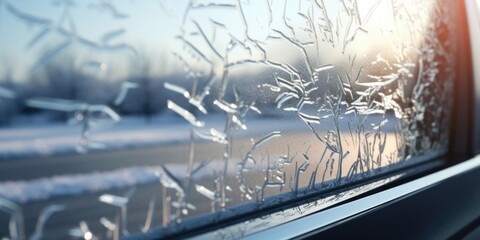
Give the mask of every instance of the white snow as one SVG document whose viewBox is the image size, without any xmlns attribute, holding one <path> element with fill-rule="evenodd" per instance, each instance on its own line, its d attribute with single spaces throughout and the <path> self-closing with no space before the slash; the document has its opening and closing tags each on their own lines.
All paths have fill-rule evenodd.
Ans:
<svg viewBox="0 0 480 240">
<path fill-rule="evenodd" d="M 22 124 L 8 128 L 0 129 L 0 159 L 5 160 L 23 157 L 32 157 L 71 153 L 75 153 L 77 145 L 81 139 L 81 125 L 68 125 L 62 122 L 50 123 L 41 122 L 39 123 L 34 123 Z M 109 128 L 92 131 L 90 141 L 106 145 L 106 149 L 119 149 L 162 144 L 169 144 L 181 141 L 187 141 L 189 136 L 188 131 L 190 126 L 172 118 L 168 124 L 166 121 L 157 121 L 147 124 L 143 118 L 123 118 L 121 122 Z"/>
<path fill-rule="evenodd" d="M 9 160 L 19 158 L 45 156 L 63 154 L 76 153 L 76 148 L 81 138 L 81 125 L 69 125 L 61 122 L 49 123 L 41 119 L 35 121 L 29 122 L 24 119 L 19 124 L 5 128 L 0 128 L 0 160 Z M 90 141 L 94 143 L 105 145 L 105 150 L 109 150 L 135 148 L 164 145 L 179 144 L 188 142 L 190 135 L 190 124 L 183 119 L 178 117 L 167 116 L 154 118 L 151 122 L 147 123 L 144 118 L 136 117 L 125 117 L 118 123 L 111 127 L 92 131 L 90 135 Z M 293 128 L 287 125 L 296 126 L 292 124 L 270 119 L 266 121 L 258 119 L 249 119 L 250 123 L 254 122 L 252 125 L 257 129 L 269 129 L 283 125 L 283 129 Z M 220 129 L 224 128 L 225 120 L 224 116 L 213 115 L 208 117 L 205 121 L 207 129 L 213 128 Z M 249 131 L 239 130 L 238 134 L 248 134 Z M 102 151 L 102 149 L 92 149 L 92 151 Z"/>
<path fill-rule="evenodd" d="M 44 200 L 62 196 L 71 196 L 129 187 L 158 182 L 159 178 L 157 174 L 160 170 L 161 166 L 153 167 L 133 167 L 104 172 L 93 172 L 85 174 L 74 174 L 48 177 L 25 181 L 8 181 L 0 182 L 0 197 L 19 203 L 24 203 L 39 200 Z M 76 146 L 81 137 L 81 126 L 70 126 L 63 123 L 50 123 L 41 118 L 31 122 L 24 119 L 15 125 L 8 128 L 0 129 L 0 160 L 9 161 L 22 161 L 15 158 L 45 156 L 61 154 L 76 154 Z M 144 118 L 127 117 L 113 127 L 92 132 L 91 141 L 106 145 L 105 151 L 116 149 L 138 148 L 148 146 L 179 144 L 187 144 L 190 139 L 190 124 L 181 118 L 169 116 L 154 118 L 150 123 L 146 123 Z M 236 136 L 253 137 L 257 138 L 275 130 L 282 129 L 282 134 L 288 132 L 302 132 L 308 130 L 304 124 L 296 123 L 294 119 L 276 118 L 250 118 L 247 125 L 253 127 L 246 130 L 236 130 Z M 203 119 L 206 124 L 205 128 L 224 129 L 225 116 L 214 115 Z M 166 164 L 166 168 L 181 179 L 186 171 L 185 164 Z M 201 174 L 210 174 L 212 170 L 223 165 L 210 163 L 207 171 Z"/>
<path fill-rule="evenodd" d="M 29 181 L 9 181 L 0 183 L 0 198 L 4 198 L 20 204 L 38 200 L 45 200 L 62 196 L 71 196 L 128 187 L 157 182 L 158 178 L 155 174 L 161 167 L 135 167 L 133 168 L 128 168 L 107 172 L 95 172 L 86 174 L 64 175 L 37 179 Z"/>
<path fill-rule="evenodd" d="M 162 173 L 164 173 L 162 166 L 146 166 L 142 167 L 133 167 L 117 169 L 112 171 L 97 171 L 89 173 L 61 175 L 25 181 L 10 181 L 0 182 L 0 199 L 7 199 L 19 204 L 35 201 L 52 199 L 57 197 L 76 196 L 85 194 L 139 186 L 147 184 L 160 183 Z M 182 181 L 185 174 L 186 169 L 184 164 L 165 164 L 164 168 L 168 170 L 177 180 Z M 212 162 L 208 165 L 208 169 L 201 170 L 196 173 L 194 178 L 201 179 L 210 176 L 212 171 L 220 171 L 223 166 L 218 162 Z"/>
<path fill-rule="evenodd" d="M 0 198 L 7 199 L 19 204 L 42 200 L 46 200 L 58 197 L 73 196 L 81 195 L 89 193 L 96 193 L 104 191 L 132 187 L 154 183 L 160 183 L 159 173 L 163 173 L 164 171 L 161 166 L 147 166 L 145 167 L 136 167 L 124 168 L 111 171 L 99 172 L 94 172 L 83 174 L 78 174 L 62 175 L 42 178 L 26 181 L 12 181 L 0 182 Z M 183 180 L 185 169 L 184 164 L 166 164 L 165 168 L 169 170 L 178 180 Z M 200 178 L 208 176 L 209 171 L 201 171 L 195 177 Z M 212 167 L 221 166 L 222 165 L 217 164 Z"/>
</svg>

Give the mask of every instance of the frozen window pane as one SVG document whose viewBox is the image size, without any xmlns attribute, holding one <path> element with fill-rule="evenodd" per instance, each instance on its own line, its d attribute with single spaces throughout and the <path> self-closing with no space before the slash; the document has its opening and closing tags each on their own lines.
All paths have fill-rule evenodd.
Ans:
<svg viewBox="0 0 480 240">
<path fill-rule="evenodd" d="M 428 160 L 446 153 L 448 145 L 456 48 L 455 29 L 456 5 L 444 0 L 368 1 L 162 1 L 5 1 L 0 1 L 0 138 L 0 238 L 44 237 L 49 238 L 112 239 L 144 233 L 170 234 L 208 224 L 342 186 Z"/>
</svg>

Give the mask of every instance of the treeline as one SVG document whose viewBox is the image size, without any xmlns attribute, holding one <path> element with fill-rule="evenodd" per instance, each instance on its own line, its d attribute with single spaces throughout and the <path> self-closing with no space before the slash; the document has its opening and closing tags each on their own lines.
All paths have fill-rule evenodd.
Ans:
<svg viewBox="0 0 480 240">
<path fill-rule="evenodd" d="M 152 63 L 145 59 L 131 64 L 126 77 L 119 79 L 111 79 L 107 72 L 103 74 L 92 74 L 92 69 L 86 69 L 75 62 L 75 58 L 69 55 L 64 55 L 56 58 L 35 71 L 30 72 L 25 80 L 14 80 L 11 71 L 0 77 L 0 87 L 15 92 L 15 98 L 3 98 L 0 94 L 0 125 L 9 125 L 19 116 L 29 116 L 43 114 L 51 121 L 64 121 L 71 117 L 71 113 L 29 107 L 25 102 L 32 98 L 47 98 L 71 100 L 78 102 L 107 105 L 122 116 L 132 115 L 145 117 L 147 121 L 155 115 L 161 114 L 167 110 L 167 100 L 171 100 L 193 113 L 199 113 L 197 108 L 190 104 L 186 98 L 181 94 L 165 89 L 164 83 L 169 82 L 190 91 L 194 86 L 199 94 L 204 89 L 209 81 L 208 76 L 203 77 L 199 76 L 196 81 L 188 77 L 185 72 L 165 75 L 152 73 Z M 203 102 L 206 109 L 210 112 L 221 111 L 212 103 L 218 96 L 217 89 L 220 83 L 216 82 Z M 118 105 L 113 103 L 121 91 L 122 85 L 126 82 L 134 83 L 137 87 L 129 89 L 125 99 Z M 233 87 L 229 85 L 226 98 L 234 101 Z"/>
</svg>

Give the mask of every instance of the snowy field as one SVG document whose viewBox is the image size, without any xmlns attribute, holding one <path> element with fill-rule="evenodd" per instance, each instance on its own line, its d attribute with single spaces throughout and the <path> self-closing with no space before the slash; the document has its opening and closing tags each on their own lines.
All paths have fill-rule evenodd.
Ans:
<svg viewBox="0 0 480 240">
<path fill-rule="evenodd" d="M 177 178 L 182 179 L 186 170 L 186 148 L 190 140 L 190 125 L 183 119 L 167 115 L 153 118 L 148 123 L 144 118 L 136 117 L 127 117 L 111 127 L 92 131 L 90 141 L 103 144 L 105 149 L 91 149 L 90 152 L 97 153 L 105 152 L 106 155 L 81 154 L 75 150 L 81 137 L 81 126 L 75 125 L 68 125 L 62 122 L 50 123 L 37 119 L 34 123 L 20 119 L 17 124 L 9 128 L 0 129 L 0 163 L 4 171 L 4 176 L 0 176 L 0 196 L 19 203 L 24 203 L 64 196 L 70 196 L 119 189 L 158 182 L 158 172 L 162 165 L 166 166 Z M 247 146 L 252 139 L 258 139 L 264 135 L 282 128 L 282 134 L 286 141 L 301 145 L 303 141 L 308 140 L 309 130 L 298 118 L 286 121 L 282 118 L 248 118 L 248 125 L 254 127 L 244 130 L 238 129 L 233 135 L 238 143 L 241 139 Z M 223 129 L 225 124 L 224 116 L 214 116 L 204 119 L 207 128 Z M 221 163 L 209 165 L 209 175 L 214 170 L 220 171 Z M 204 147 L 204 156 L 209 157 L 214 154 L 211 147 Z M 23 163 L 28 164 L 28 168 L 15 167 L 11 166 Z M 371 119 L 372 122 L 381 122 L 380 116 Z M 158 152 L 145 150 L 150 148 L 164 149 Z M 138 149 L 138 151 L 127 155 L 128 149 Z M 6 173 L 16 177 L 16 181 L 9 178 Z M 178 147 L 183 151 L 178 151 L 173 148 Z M 15 169 L 23 171 L 15 173 Z M 195 141 L 202 142 L 202 138 Z M 73 160 L 66 159 L 73 156 Z M 203 141 L 210 144 L 208 140 Z"/>
<path fill-rule="evenodd" d="M 77 154 L 76 148 L 81 138 L 82 129 L 80 124 L 70 125 L 63 122 L 45 122 L 42 118 L 32 122 L 27 119 L 19 119 L 18 123 L 7 128 L 0 128 L 0 160 L 9 160 L 21 158 L 29 158 L 45 156 L 53 156 L 63 154 Z M 91 152 L 106 151 L 178 144 L 184 144 L 190 141 L 190 126 L 185 120 L 175 116 L 169 115 L 155 117 L 148 121 L 141 117 L 123 117 L 121 121 L 109 127 L 92 130 L 90 136 L 90 141 L 104 146 L 103 147 L 88 150 Z M 298 118 L 286 119 L 282 117 L 274 117 L 270 118 L 249 118 L 246 125 L 254 127 L 243 130 L 239 129 L 234 133 L 234 137 L 259 137 L 270 132 L 281 129 L 283 133 L 305 131 L 309 131 L 308 127 Z M 225 127 L 225 116 L 211 115 L 204 119 L 206 129 L 213 128 L 221 132 Z M 372 123 L 382 122 L 379 115 L 370 118 Z M 393 131 L 393 124 L 384 127 L 384 131 Z M 322 127 L 326 132 L 329 127 Z"/>
<path fill-rule="evenodd" d="M 0 128 L 0 160 L 8 160 L 22 158 L 26 158 L 64 154 L 72 154 L 76 153 L 76 147 L 81 139 L 82 130 L 81 125 L 69 125 L 63 122 L 48 123 L 41 120 L 32 123 L 22 118 L 19 123 L 8 128 Z M 145 118 L 137 117 L 125 117 L 119 122 L 112 126 L 106 128 L 93 130 L 91 133 L 90 141 L 104 145 L 103 148 L 95 149 L 90 149 L 90 151 L 106 151 L 120 149 L 136 148 L 187 143 L 190 139 L 190 125 L 183 119 L 177 117 L 167 116 L 153 117 L 148 123 Z M 249 119 L 249 125 L 253 126 L 257 129 L 285 129 L 291 131 L 294 125 L 287 122 L 273 119 L 262 120 L 260 119 Z M 209 116 L 205 121 L 209 128 L 214 128 L 220 131 L 223 130 L 225 123 L 225 117 L 213 116 Z M 245 131 L 238 131 L 240 135 L 250 134 L 249 128 Z M 302 124 L 300 127 L 306 128 Z"/>
<path fill-rule="evenodd" d="M 185 159 L 177 159 L 163 160 L 168 154 L 164 156 L 157 156 L 156 164 L 143 159 L 125 159 L 131 157 L 121 153 L 116 154 L 115 150 L 141 149 L 154 147 L 163 149 L 167 146 L 187 146 L 190 140 L 190 125 L 183 119 L 171 116 L 152 118 L 148 123 L 144 118 L 136 117 L 127 117 L 111 127 L 96 130 L 91 133 L 90 141 L 103 144 L 106 148 L 100 149 L 90 149 L 88 154 L 77 153 L 76 147 L 81 137 L 81 125 L 70 125 L 60 122 L 47 122 L 41 118 L 31 122 L 25 119 L 19 119 L 16 124 L 8 128 L 0 129 L 0 163 L 4 170 L 22 180 L 11 180 L 5 173 L 0 178 L 0 198 L 4 198 L 20 204 L 68 196 L 73 196 L 138 186 L 147 184 L 158 183 L 159 179 L 158 174 L 161 170 L 161 164 L 171 171 L 178 179 L 182 179 L 186 171 Z M 296 130 L 287 126 L 297 126 L 280 121 L 273 119 L 250 119 L 248 123 L 256 128 L 239 131 L 236 137 L 242 138 L 249 137 L 257 137 L 265 132 L 281 129 Z M 206 120 L 207 128 L 224 129 L 224 117 L 214 116 Z M 23 172 L 12 173 L 6 169 L 23 162 L 28 165 L 28 168 L 19 168 Z M 214 170 L 221 171 L 221 164 L 210 164 L 208 175 Z M 75 157 L 75 164 L 70 160 L 65 160 L 60 156 Z M 107 154 L 100 157 L 90 153 L 103 153 Z M 77 165 L 88 168 L 92 170 L 81 170 Z M 107 153 L 114 151 L 113 158 Z M 28 177 L 21 177 L 21 174 L 32 175 Z M 150 157 L 154 154 L 146 153 Z M 175 158 L 182 158 L 180 154 Z"/>
</svg>

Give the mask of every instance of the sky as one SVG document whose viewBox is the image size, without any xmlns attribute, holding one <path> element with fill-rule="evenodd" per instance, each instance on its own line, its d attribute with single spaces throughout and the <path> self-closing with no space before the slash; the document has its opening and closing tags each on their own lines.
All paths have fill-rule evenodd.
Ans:
<svg viewBox="0 0 480 240">
<path fill-rule="evenodd" d="M 270 7 L 266 6 L 267 1 L 254 2 L 240 1 L 246 17 L 242 18 L 236 1 L 216 1 L 216 5 L 212 5 L 211 1 L 196 1 L 197 7 L 187 12 L 188 0 L 136 0 L 113 1 L 29 0 L 20 0 L 14 1 L 0 0 L 0 77 L 11 72 L 14 80 L 24 81 L 44 65 L 62 54 L 69 54 L 75 58 L 75 66 L 86 71 L 104 72 L 102 76 L 111 79 L 120 79 L 132 73 L 132 69 L 146 62 L 150 65 L 151 74 L 162 75 L 178 72 L 181 66 L 176 56 L 181 56 L 190 66 L 205 70 L 210 67 L 205 65 L 208 58 L 216 75 L 221 75 L 224 67 L 224 53 L 231 37 L 243 42 L 252 36 L 267 51 L 269 60 L 294 65 L 304 57 L 299 49 L 284 39 L 273 39 L 273 35 L 280 36 L 271 29 L 279 29 L 285 33 L 290 33 L 287 23 L 295 29 L 294 36 L 297 40 L 307 42 L 313 33 L 305 30 L 308 25 L 304 16 L 311 14 L 313 18 L 322 19 L 321 10 L 317 7 L 315 13 L 310 11 L 311 2 L 306 0 L 294 1 L 272 1 Z M 389 47 L 395 38 L 408 37 L 408 29 L 397 29 L 397 35 L 391 34 L 394 24 L 389 1 L 381 1 L 362 4 L 358 4 L 359 18 L 363 23 L 364 33 L 353 27 L 349 28 L 349 19 L 340 2 L 324 1 L 332 26 L 336 28 L 337 41 L 333 47 L 322 41 L 316 49 L 313 45 L 305 47 L 313 66 L 327 63 L 346 64 L 345 59 L 351 59 L 358 55 L 357 62 L 364 58 L 374 60 L 379 49 Z M 232 62 L 246 60 L 258 60 L 262 58 L 262 52 L 254 46 L 240 47 L 232 48 L 228 60 Z M 345 48 L 338 45 L 343 44 L 355 35 L 355 43 Z M 203 53 L 203 57 L 188 47 L 187 41 Z M 212 52 L 204 38 L 210 39 L 217 52 Z M 422 25 L 422 19 L 416 19 L 415 25 Z M 177 36 L 181 36 L 187 42 L 182 42 Z M 301 71 L 305 71 L 304 67 L 296 66 Z M 249 66 L 248 71 L 254 71 L 253 67 Z M 199 31 L 198 26 L 201 26 L 203 32 Z M 388 59 L 393 56 L 381 56 Z"/>
<path fill-rule="evenodd" d="M 174 35 L 178 34 L 178 29 L 175 25 L 175 12 L 166 12 L 165 7 L 157 1 L 142 1 L 141 5 L 134 1 L 116 1 L 109 5 L 100 1 L 78 1 L 67 7 L 66 1 L 54 1 L 21 0 L 17 1 L 0 1 L 0 74 L 5 74 L 5 72 L 13 68 L 14 79 L 24 79 L 28 72 L 34 69 L 39 60 L 49 52 L 55 52 L 55 48 L 63 52 L 71 51 L 73 55 L 87 66 L 91 66 L 93 62 L 119 65 L 115 72 L 121 75 L 125 69 L 120 65 L 137 53 L 145 55 L 162 54 L 168 45 L 168 41 L 174 39 Z M 124 46 L 128 44 L 132 49 L 121 47 L 111 50 L 100 50 L 74 40 L 69 44 L 69 36 L 80 38 L 94 43 L 101 44 L 104 37 L 110 33 L 111 37 L 104 42 L 110 46 Z M 68 36 L 62 34 L 57 30 L 68 32 Z M 181 0 L 176 2 L 181 5 Z"/>
</svg>

